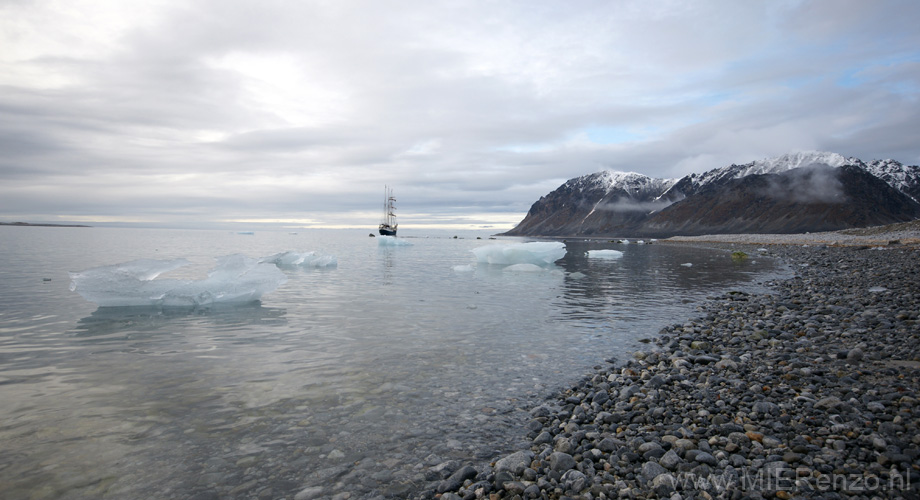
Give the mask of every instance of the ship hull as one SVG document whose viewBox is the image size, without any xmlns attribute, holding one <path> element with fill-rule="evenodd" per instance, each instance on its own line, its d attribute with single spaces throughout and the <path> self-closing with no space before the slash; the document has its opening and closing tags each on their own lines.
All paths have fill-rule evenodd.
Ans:
<svg viewBox="0 0 920 500">
<path fill-rule="evenodd" d="M 379 234 L 385 236 L 396 236 L 397 233 L 395 228 L 384 227 L 380 227 L 379 230 Z"/>
</svg>

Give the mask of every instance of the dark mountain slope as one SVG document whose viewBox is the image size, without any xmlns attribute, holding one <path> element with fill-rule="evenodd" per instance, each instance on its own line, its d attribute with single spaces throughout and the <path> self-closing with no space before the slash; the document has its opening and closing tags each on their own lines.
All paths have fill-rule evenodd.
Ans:
<svg viewBox="0 0 920 500">
<path fill-rule="evenodd" d="M 605 171 L 572 179 L 534 203 L 525 218 L 506 235 L 659 237 L 713 233 L 788 233 L 831 230 L 905 221 L 920 217 L 920 167 L 904 165 L 894 160 L 876 160 L 869 163 L 828 152 L 800 152 L 743 164 L 736 164 L 673 180 L 654 179 L 640 174 Z"/>
<path fill-rule="evenodd" d="M 666 207 L 671 201 L 659 198 L 674 181 L 649 178 L 641 174 L 604 171 L 570 180 L 532 205 L 526 217 L 506 235 L 527 235 L 564 236 L 576 234 L 593 235 L 616 234 L 630 231 L 642 223 L 652 211 Z"/>
<path fill-rule="evenodd" d="M 753 175 L 706 185 L 693 195 L 652 215 L 636 229 L 636 235 L 647 236 L 693 235 L 719 233 L 796 233 L 824 231 L 908 221 L 920 216 L 920 206 L 910 198 L 858 166 L 831 167 L 815 166 L 791 170 L 778 174 Z"/>
</svg>

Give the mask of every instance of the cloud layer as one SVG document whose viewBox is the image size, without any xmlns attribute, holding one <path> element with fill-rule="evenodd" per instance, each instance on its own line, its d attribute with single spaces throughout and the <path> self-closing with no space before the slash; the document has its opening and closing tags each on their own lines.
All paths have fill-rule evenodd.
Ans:
<svg viewBox="0 0 920 500">
<path fill-rule="evenodd" d="M 920 103 L 920 36 L 914 25 L 920 6 L 914 1 L 576 2 L 238 1 L 155 2 L 0 0 L 0 213 L 0 220 L 129 221 L 183 225 L 205 221 L 288 221 L 293 225 L 375 225 L 384 184 L 395 185 L 404 227 L 455 223 L 501 227 L 519 221 L 532 202 L 567 179 L 607 168 L 667 178 L 800 150 L 827 150 L 864 159 L 893 158 L 912 165 L 920 162 Z"/>
</svg>

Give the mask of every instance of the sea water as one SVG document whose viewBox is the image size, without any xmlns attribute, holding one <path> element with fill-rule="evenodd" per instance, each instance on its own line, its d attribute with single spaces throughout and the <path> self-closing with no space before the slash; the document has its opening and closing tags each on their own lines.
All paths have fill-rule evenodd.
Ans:
<svg viewBox="0 0 920 500">
<path fill-rule="evenodd" d="M 778 263 L 758 255 L 739 262 L 724 252 L 660 244 L 625 244 L 606 241 L 566 241 L 566 255 L 554 264 L 513 273 L 508 266 L 478 263 L 473 250 L 486 245 L 526 242 L 508 237 L 491 242 L 488 233 L 403 232 L 400 245 L 383 245 L 362 230 L 224 231 L 88 228 L 0 227 L 0 497 L 9 498 L 291 498 L 305 489 L 325 495 L 348 491 L 352 498 L 404 497 L 436 477 L 431 469 L 451 460 L 474 464 L 527 444 L 527 410 L 614 358 L 624 361 L 667 324 L 687 319 L 707 296 L 737 289 L 751 289 L 786 272 Z M 140 259 L 186 259 L 192 263 L 162 276 L 171 279 L 204 279 L 218 257 L 237 253 L 257 258 L 288 251 L 314 253 L 334 258 L 336 266 L 285 268 L 287 282 L 254 304 L 189 308 L 98 307 L 71 290 L 68 273 Z"/>
</svg>

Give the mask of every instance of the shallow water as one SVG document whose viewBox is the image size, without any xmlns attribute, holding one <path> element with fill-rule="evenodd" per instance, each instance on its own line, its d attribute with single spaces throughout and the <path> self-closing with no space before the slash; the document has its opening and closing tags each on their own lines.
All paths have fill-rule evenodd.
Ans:
<svg viewBox="0 0 920 500">
<path fill-rule="evenodd" d="M 0 489 L 4 498 L 88 498 L 289 497 L 309 486 L 323 486 L 326 494 L 349 490 L 354 497 L 403 496 L 423 485 L 426 468 L 449 459 L 468 461 L 488 459 L 524 441 L 525 410 L 612 357 L 625 358 L 666 324 L 686 319 L 707 295 L 753 286 L 784 272 L 777 264 L 761 256 L 734 263 L 727 253 L 664 245 L 623 245 L 607 242 L 567 242 L 567 255 L 544 273 L 512 273 L 499 266 L 478 265 L 466 273 L 453 268 L 474 262 L 471 248 L 499 242 L 436 233 L 407 235 L 410 246 L 380 246 L 363 231 L 257 232 L 251 236 L 223 231 L 0 227 L 0 443 Z M 204 309 L 98 308 L 69 290 L 68 272 L 143 258 L 188 258 L 193 264 L 163 277 L 203 278 L 217 256 L 238 253 L 257 258 L 288 250 L 313 251 L 337 256 L 337 269 L 287 269 L 288 282 L 253 305 Z M 586 250 L 611 248 L 625 252 L 621 259 L 587 259 Z"/>
</svg>

